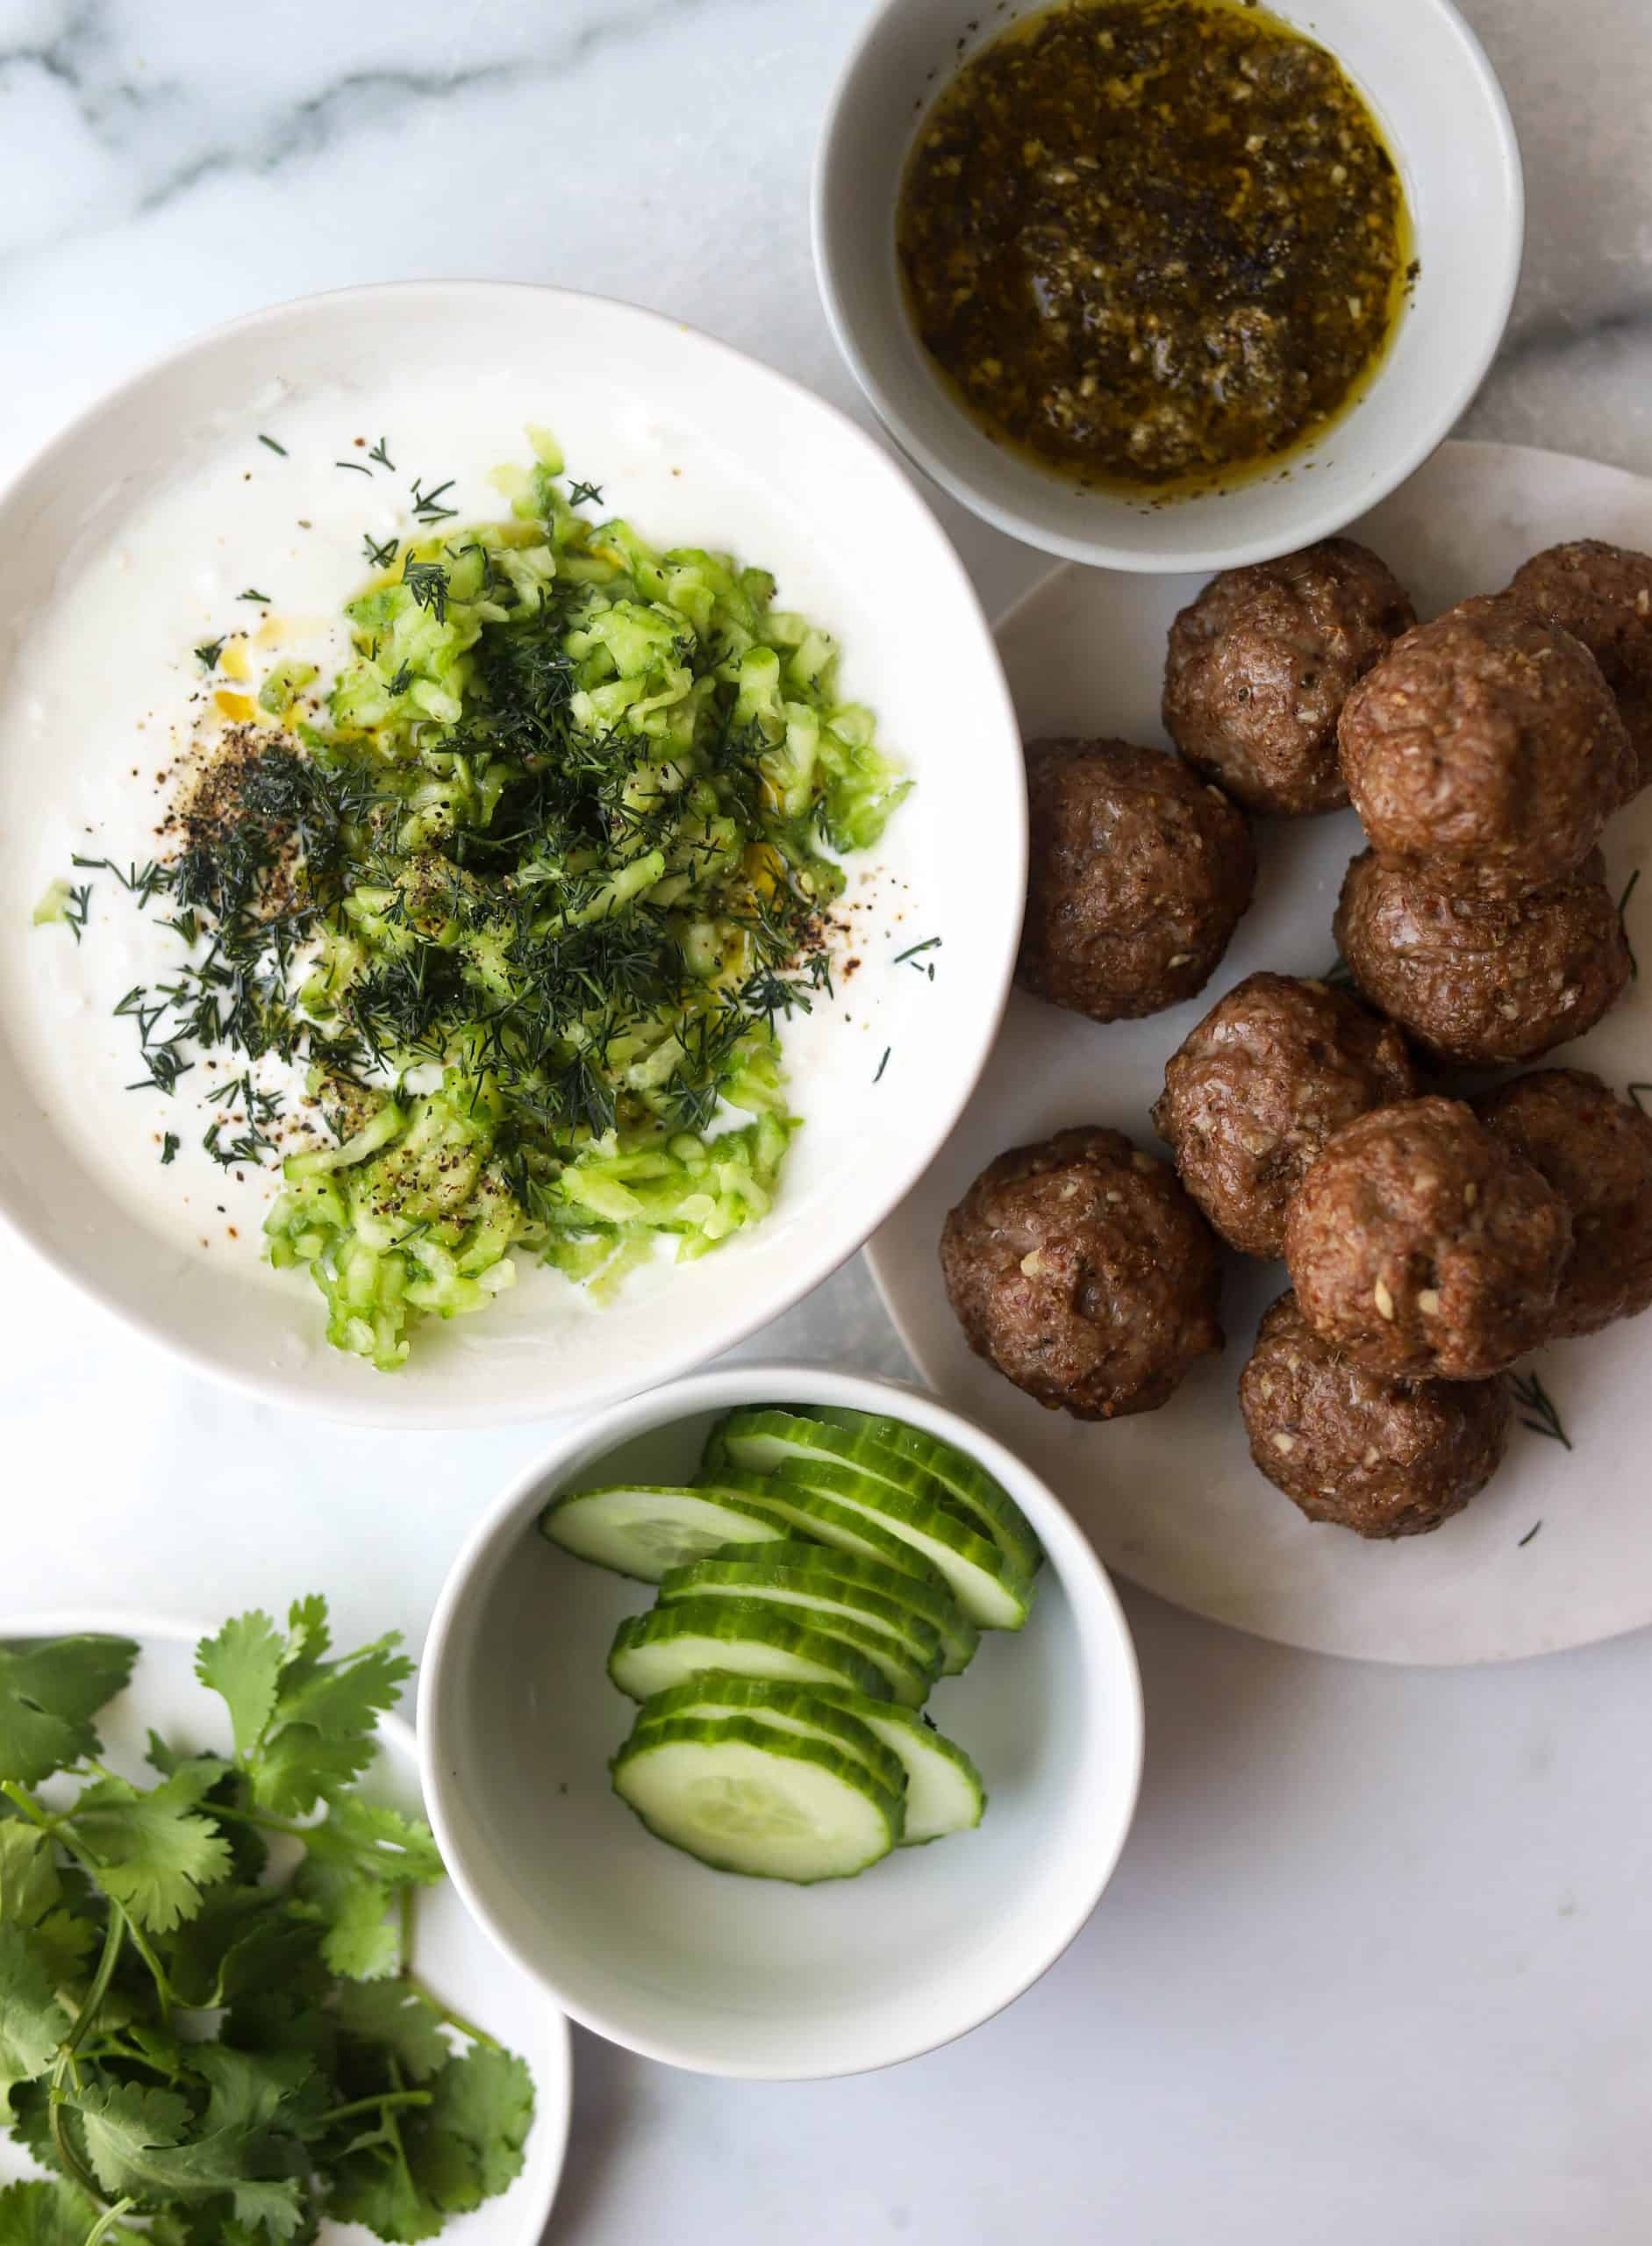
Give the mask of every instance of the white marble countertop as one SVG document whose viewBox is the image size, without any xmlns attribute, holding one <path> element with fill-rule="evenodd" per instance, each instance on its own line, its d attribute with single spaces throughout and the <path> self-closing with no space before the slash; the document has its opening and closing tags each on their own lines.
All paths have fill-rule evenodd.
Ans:
<svg viewBox="0 0 1652 2246">
<path fill-rule="evenodd" d="M 580 2035 L 574 2148 L 551 2237 L 569 2246 L 619 2246 L 645 2233 L 742 2246 L 784 2235 L 816 2246 L 1008 2246 L 1008 2241 L 1383 2246 L 1395 2235 L 1450 2246 L 1640 2246 L 1652 2218 L 1652 1880 L 1646 1742 L 1652 1634 L 1495 1672 L 1393 1672 L 1283 1652 L 1129 1595 L 1150 1706 L 1148 1777 L 1138 1826 L 1106 1901 L 1070 1954 L 1009 2014 L 956 2047 L 886 2076 L 829 2085 L 736 2086 L 669 2073 Z M 0 475 L 111 383 L 194 329 L 279 297 L 368 279 L 464 274 L 558 282 L 638 299 L 719 332 L 866 417 L 818 310 L 805 245 L 807 176 L 819 102 L 862 13 L 861 0 L 541 0 L 540 6 L 286 0 L 275 10 L 190 0 L 0 0 Z M 175 1372 L 9 1246 L 0 1249 L 0 1398 L 8 1476 L 0 1607 L 123 1601 L 215 1616 L 287 1584 L 333 1589 L 345 1627 L 399 1622 L 416 1642 L 461 1530 L 539 1435 L 402 1440 L 290 1424 Z M 1532 211 L 1527 269 L 1508 343 L 1465 429 L 1652 469 L 1652 16 L 1639 0 L 1467 0 L 1510 93 L 1525 152 Z M 760 1350 L 902 1370 L 899 1348 L 857 1263 L 773 1329 Z M 943 506 L 990 606 L 1032 583 L 1041 561 Z M 1412 0 L 1386 0 L 1398 36 Z"/>
</svg>

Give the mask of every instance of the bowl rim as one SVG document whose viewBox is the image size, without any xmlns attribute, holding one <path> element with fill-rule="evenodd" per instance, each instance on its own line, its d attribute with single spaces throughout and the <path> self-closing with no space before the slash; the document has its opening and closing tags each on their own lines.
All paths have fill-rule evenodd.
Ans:
<svg viewBox="0 0 1652 2246">
<path fill-rule="evenodd" d="M 817 139 L 810 195 L 810 232 L 818 291 L 838 348 L 888 436 L 907 461 L 940 490 L 1007 536 L 1062 559 L 1136 574 L 1170 575 L 1246 566 L 1325 539 L 1391 495 L 1449 434 L 1481 386 L 1503 343 L 1522 268 L 1527 217 L 1523 164 L 1507 97 L 1482 42 L 1453 0 L 1415 0 L 1420 13 L 1432 14 L 1434 34 L 1455 45 L 1470 81 L 1482 97 L 1499 147 L 1503 220 L 1496 253 L 1502 261 L 1494 317 L 1455 377 L 1411 424 L 1412 432 L 1352 504 L 1316 505 L 1303 477 L 1291 489 L 1308 499 L 1285 544 L 1275 537 L 1211 539 L 1153 553 L 1068 533 L 1028 508 L 999 504 L 919 431 L 888 397 L 872 373 L 839 283 L 841 238 L 827 211 L 857 84 L 869 50 L 890 18 L 924 0 L 876 0 L 845 55 L 827 95 Z M 1035 0 L 1033 14 L 1055 0 Z"/>
<path fill-rule="evenodd" d="M 111 1634 L 137 1641 L 141 1650 L 151 1640 L 186 1649 L 212 1633 L 216 1626 L 150 1609 L 75 1606 L 18 1613 L 0 1608 L 0 1645 L 78 1634 Z M 549 2166 L 548 2195 L 533 2220 L 542 2227 L 556 2202 L 567 2163 L 572 2121 L 573 2049 L 568 2018 L 552 2007 L 550 2033 L 560 2022 L 561 2092 L 554 2113 L 547 2113 L 537 2102 L 540 2086 L 536 2081 L 536 2120 L 548 2122 L 553 2148 Z M 375 1730 L 404 1758 L 424 1790 L 423 1759 L 414 1723 L 391 1709 L 379 1713 Z M 448 1875 L 455 1895 L 468 1913 L 464 1894 Z"/>
<path fill-rule="evenodd" d="M 799 1361 L 767 1360 L 713 1368 L 647 1391 L 572 1424 L 515 1476 L 469 1533 L 451 1564 L 431 1618 L 419 1670 L 416 1726 L 425 1807 L 453 1884 L 488 1937 L 577 2024 L 641 2056 L 724 2079 L 815 2081 L 881 2070 L 945 2047 L 996 2016 L 1034 1985 L 1064 1954 L 1088 1922 L 1112 1877 L 1134 1826 L 1145 1763 L 1145 1698 L 1134 1637 L 1116 1588 L 1080 1526 L 1058 1495 L 999 1440 L 917 1384 Z M 982 2004 L 967 2003 L 940 2032 L 921 2034 L 824 2071 L 806 2064 L 711 2062 L 685 2037 L 636 2031 L 593 2006 L 572 2001 L 497 1922 L 447 1813 L 450 1761 L 444 1702 L 450 1665 L 461 1660 L 454 1620 L 478 1568 L 504 1543 L 528 1532 L 549 1481 L 642 1434 L 704 1412 L 780 1400 L 820 1402 L 898 1414 L 968 1450 L 1025 1501 L 1068 1598 L 1111 1634 L 1119 1659 L 1123 1696 L 1115 1704 L 1118 1751 L 1127 1759 L 1122 1813 L 1105 1846 L 1093 1856 L 1081 1906 L 1048 1935 L 1036 1963 Z M 1060 1557 L 1048 1549 L 1050 1530 L 1064 1549 Z"/>
<path fill-rule="evenodd" d="M 123 1298 L 97 1269 L 85 1275 L 61 1258 L 32 1213 L 0 1189 L 0 1234 L 24 1244 L 68 1284 L 116 1319 L 124 1328 L 201 1377 L 258 1402 L 296 1410 L 324 1422 L 422 1432 L 504 1427 L 599 1410 L 648 1386 L 680 1378 L 787 1313 L 853 1256 L 911 1191 L 973 1098 L 998 1036 L 1009 999 L 1019 932 L 1019 909 L 993 980 L 977 983 L 954 1048 L 965 1055 L 955 1098 L 932 1112 L 931 1127 L 920 1135 L 900 1134 L 907 1150 L 885 1191 L 869 1203 L 840 1243 L 816 1227 L 799 1241 L 785 1284 L 704 1330 L 684 1320 L 677 1345 L 635 1370 L 619 1357 L 573 1404 L 562 1406 L 525 1378 L 515 1398 L 476 1404 L 420 1400 L 419 1391 L 362 1367 L 362 1384 L 347 1391 L 316 1394 L 300 1368 L 225 1364 L 207 1347 L 173 1330 L 161 1312 L 165 1289 L 140 1301 Z M 795 377 L 691 323 L 613 296 L 547 283 L 473 278 L 430 278 L 353 284 L 283 299 L 196 333 L 146 361 L 86 405 L 0 483 L 0 520 L 31 485 L 49 476 L 97 419 L 125 405 L 153 380 L 232 339 L 295 319 L 327 319 L 348 303 L 493 297 L 599 305 L 696 344 L 760 376 L 834 426 L 841 436 L 884 474 L 898 476 L 935 535 L 933 560 L 966 614 L 976 619 L 995 698 L 983 719 L 1019 747 L 1020 733 L 986 606 L 926 492 L 860 422 Z M 1006 869 L 1007 893 L 1024 898 L 1028 846 L 1025 800 L 1011 789 L 1010 828 L 995 835 L 995 862 Z M 546 1352 L 536 1352 L 531 1363 L 544 1373 Z"/>
</svg>

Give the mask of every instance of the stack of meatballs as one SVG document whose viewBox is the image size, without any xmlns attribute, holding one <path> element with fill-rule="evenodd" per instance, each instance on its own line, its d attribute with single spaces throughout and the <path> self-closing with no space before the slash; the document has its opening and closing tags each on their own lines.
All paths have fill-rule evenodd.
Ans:
<svg viewBox="0 0 1652 2246">
<path fill-rule="evenodd" d="M 1075 1127 L 990 1162 L 947 1219 L 940 1252 L 949 1298 L 973 1348 L 1042 1405 L 1093 1420 L 1160 1407 L 1198 1358 L 1221 1349 L 1219 1240 L 1245 1255 L 1285 1261 L 1291 1286 L 1267 1310 L 1239 1390 L 1255 1465 L 1310 1517 L 1384 1539 L 1434 1529 L 1484 1485 L 1502 1458 L 1512 1414 L 1505 1370 L 1550 1339 L 1589 1334 L 1652 1305 L 1652 1118 L 1583 1070 L 1549 1068 L 1455 1098 L 1450 1073 L 1524 1063 L 1591 1028 L 1623 993 L 1634 965 L 1598 845 L 1607 819 L 1652 778 L 1652 558 L 1586 540 L 1538 554 L 1499 595 L 1467 600 L 1420 626 L 1406 592 L 1375 554 L 1337 538 L 1275 562 L 1219 575 L 1171 627 L 1162 710 L 1177 755 L 1112 740 L 1043 740 L 1027 745 L 1033 864 L 1018 981 L 1035 996 L 1104 1022 L 1149 1015 L 1203 989 L 1251 899 L 1257 868 L 1248 816 L 1301 817 L 1354 805 L 1370 845 L 1348 867 L 1334 925 L 1351 988 L 1284 974 L 1253 974 L 1221 998 L 1171 1055 L 1152 1119 L 1175 1167 L 1108 1128 Z"/>
</svg>

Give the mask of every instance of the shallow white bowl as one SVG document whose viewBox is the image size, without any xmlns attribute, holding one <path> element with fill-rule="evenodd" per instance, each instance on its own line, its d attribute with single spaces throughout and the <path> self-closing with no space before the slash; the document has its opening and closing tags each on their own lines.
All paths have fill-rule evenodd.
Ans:
<svg viewBox="0 0 1652 2246">
<path fill-rule="evenodd" d="M 1128 1628 L 1108 1579 L 1061 1503 L 1001 1445 L 918 1391 L 797 1364 L 706 1373 L 608 1413 L 565 1438 L 509 1491 L 455 1562 L 431 1625 L 421 1677 L 418 1724 L 424 1794 L 450 1872 L 472 1911 L 503 1949 L 580 2023 L 646 2056 L 701 2071 L 747 2078 L 801 2078 L 856 2072 L 913 2056 L 975 2028 L 1031 1985 L 1078 1933 L 1109 1879 L 1133 1818 L 1143 1749 L 1141 1688 Z M 1021 1634 L 987 1633 L 968 1672 L 937 1685 L 933 1717 L 980 1764 L 990 1800 L 980 1828 L 893 1856 L 857 1878 L 807 1889 L 713 1871 L 649 1836 L 610 1788 L 607 1760 L 627 1735 L 634 1709 L 606 1680 L 604 1660 L 619 1620 L 652 1602 L 648 1588 L 579 1563 L 545 1542 L 535 1524 L 543 1503 L 562 1489 L 625 1476 L 665 1483 L 690 1478 L 711 1422 L 736 1404 L 797 1401 L 892 1413 L 964 1448 L 1002 1481 L 1028 1514 L 1048 1554 L 1032 1616 Z"/>
<path fill-rule="evenodd" d="M 1387 360 L 1362 399 L 1291 472 L 1162 505 L 1072 488 L 991 442 L 952 400 L 919 341 L 904 304 L 893 237 L 897 193 L 920 113 L 960 60 L 1035 8 L 1026 0 L 985 8 L 979 0 L 882 0 L 847 61 L 831 100 L 819 145 L 813 196 L 813 243 L 821 293 L 840 345 L 874 407 L 907 455 L 962 504 L 1016 538 L 1075 560 L 1135 571 L 1212 569 L 1272 556 L 1333 533 L 1401 483 L 1451 429 L 1485 375 L 1505 326 L 1521 261 L 1524 201 L 1519 151 L 1503 93 L 1481 46 L 1448 0 L 1409 0 L 1401 7 L 1360 0 L 1269 0 L 1273 11 L 1335 54 L 1383 123 L 1398 161 L 1413 219 L 1421 275 Z"/>
<path fill-rule="evenodd" d="M 12 903 L 0 942 L 0 1213 L 69 1278 L 197 1369 L 276 1403 L 376 1425 L 482 1426 L 580 1410 L 676 1375 L 759 1329 L 853 1254 L 915 1182 L 962 1110 L 990 1050 L 1006 998 L 1025 893 L 1025 796 L 1019 740 L 989 626 L 958 559 L 908 477 L 872 438 L 794 383 L 681 324 L 625 304 L 551 289 L 489 283 L 419 283 L 353 290 L 276 307 L 190 343 L 104 401 L 59 438 L 0 500 L 0 876 Z M 888 907 L 863 924 L 862 967 L 832 1005 L 788 1032 L 788 1052 L 808 1038 L 813 1062 L 797 1099 L 804 1119 L 771 1218 L 695 1264 L 636 1274 L 616 1305 L 595 1314 L 579 1291 L 519 1258 L 520 1285 L 486 1313 L 421 1328 L 408 1367 L 388 1377 L 325 1346 L 321 1299 L 305 1275 L 260 1264 L 256 1215 L 234 1248 L 201 1254 L 195 1222 L 156 1220 L 154 1147 L 122 1106 L 125 1052 L 104 1084 L 73 1082 L 31 1052 L 31 956 L 66 932 L 30 930 L 29 905 L 82 834 L 4 707 L 4 664 L 47 602 L 176 481 L 232 457 L 270 474 L 254 433 L 336 399 L 340 430 L 395 427 L 386 395 L 443 465 L 471 475 L 521 453 L 525 418 L 552 424 L 575 460 L 603 473 L 608 500 L 655 542 L 725 546 L 776 571 L 783 597 L 839 635 L 844 691 L 877 710 L 882 738 L 918 784 L 878 848 L 851 862 L 885 868 Z M 493 447 L 474 464 L 441 450 L 441 401 L 458 394 Z M 936 935 L 933 978 L 898 962 L 903 947 Z M 193 585 L 207 557 L 185 551 L 159 562 Z M 199 1130 L 186 1078 L 177 1129 Z"/>
</svg>

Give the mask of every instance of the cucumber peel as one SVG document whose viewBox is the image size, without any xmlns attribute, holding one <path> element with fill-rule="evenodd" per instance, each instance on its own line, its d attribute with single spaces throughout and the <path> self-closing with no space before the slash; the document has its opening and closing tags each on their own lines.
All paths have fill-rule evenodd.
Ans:
<svg viewBox="0 0 1652 2246">
<path fill-rule="evenodd" d="M 924 1563 L 924 1575 L 836 1546 L 813 1541 L 790 1541 L 764 1545 L 760 1553 L 745 1545 L 731 1546 L 713 1557 L 745 1561 L 760 1558 L 767 1564 L 805 1570 L 827 1582 L 874 1592 L 909 1610 L 939 1634 L 942 1650 L 942 1675 L 962 1673 L 978 1647 L 980 1634 L 937 1574 Z"/>
<path fill-rule="evenodd" d="M 629 1739 L 611 1764 L 613 1788 L 651 1833 L 718 1870 L 805 1884 L 854 1876 L 890 1852 L 902 1834 L 902 1799 L 880 1785 L 863 1763 L 823 1740 L 786 1733 L 740 1714 L 714 1720 L 678 1716 L 645 1726 Z"/>
<path fill-rule="evenodd" d="M 656 1695 L 639 1707 L 633 1731 L 638 1736 L 646 1727 L 679 1716 L 714 1718 L 740 1714 L 778 1729 L 825 1740 L 862 1762 L 883 1787 L 904 1799 L 906 1777 L 905 1763 L 857 1716 L 826 1698 L 821 1689 L 756 1677 L 711 1671 Z"/>
<path fill-rule="evenodd" d="M 981 1628 L 1019 1629 L 1025 1624 L 1033 1595 L 1033 1578 L 1007 1560 L 998 1547 L 962 1521 L 955 1512 L 843 1465 L 792 1458 L 774 1477 L 777 1484 L 824 1498 L 914 1548 L 944 1578 L 967 1616 Z"/>
<path fill-rule="evenodd" d="M 607 1661 L 608 1676 L 619 1690 L 640 1702 L 705 1670 L 719 1670 L 783 1681 L 847 1686 L 876 1701 L 891 1697 L 886 1673 L 847 1637 L 795 1623 L 780 1609 L 762 1608 L 753 1599 L 685 1600 L 626 1619 L 619 1627 Z"/>
<path fill-rule="evenodd" d="M 1008 1491 L 971 1456 L 938 1436 L 892 1417 L 865 1414 L 841 1408 L 824 1407 L 812 1413 L 804 1406 L 797 1416 L 812 1417 L 826 1425 L 860 1434 L 880 1449 L 891 1453 L 930 1476 L 956 1506 L 963 1510 L 1009 1558 L 1031 1576 L 1041 1567 L 1046 1556 L 1029 1520 Z"/>
<path fill-rule="evenodd" d="M 906 1776 L 905 1819 L 903 1845 L 916 1846 L 980 1824 L 988 1797 L 979 1770 L 967 1753 L 923 1718 L 883 1702 L 867 1701 L 835 1687 L 821 1686 L 812 1697 L 854 1715 L 904 1763 Z"/>
<path fill-rule="evenodd" d="M 941 1647 L 939 1633 L 905 1605 L 852 1581 L 835 1580 L 807 1566 L 748 1558 L 743 1556 L 697 1562 L 669 1571 L 660 1585 L 661 1604 L 698 1596 L 754 1597 L 798 1609 L 797 1619 L 830 1629 L 834 1619 L 846 1620 L 885 1639 L 932 1680 L 940 1673 Z"/>
<path fill-rule="evenodd" d="M 551 1501 L 539 1519 L 542 1534 L 574 1556 L 636 1580 L 657 1584 L 669 1570 L 720 1549 L 784 1539 L 787 1525 L 732 1496 L 677 1487 L 626 1484 L 566 1493 Z"/>
</svg>

